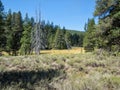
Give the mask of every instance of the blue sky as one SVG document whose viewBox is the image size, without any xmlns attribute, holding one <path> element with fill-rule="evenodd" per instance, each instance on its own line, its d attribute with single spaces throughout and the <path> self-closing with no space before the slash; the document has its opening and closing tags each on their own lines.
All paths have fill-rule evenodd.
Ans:
<svg viewBox="0 0 120 90">
<path fill-rule="evenodd" d="M 84 29 L 84 25 L 86 21 L 87 23 L 88 18 L 92 18 L 93 16 L 93 14 L 95 6 L 95 0 L 0 0 L 3 2 L 5 9 L 5 11 L 8 11 L 8 9 L 11 9 L 13 13 L 14 12 L 21 11 L 21 12 L 24 18 L 26 12 L 27 13 L 28 13 L 31 18 L 31 16 L 35 17 L 35 13 L 36 9 L 38 9 L 40 4 L 40 6 L 42 15 L 42 19 L 44 19 L 46 21 L 50 20 L 49 21 L 54 23 L 56 25 L 60 25 L 61 27 L 65 26 L 68 29 L 74 30 L 78 30 L 83 31 Z"/>
</svg>

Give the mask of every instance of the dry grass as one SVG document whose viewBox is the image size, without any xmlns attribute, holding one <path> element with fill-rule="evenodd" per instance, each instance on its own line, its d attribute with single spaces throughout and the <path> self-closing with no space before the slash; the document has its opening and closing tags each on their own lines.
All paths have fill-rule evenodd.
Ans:
<svg viewBox="0 0 120 90">
<path fill-rule="evenodd" d="M 71 50 L 70 49 L 71 53 L 69 53 L 65 50 L 55 50 L 57 52 L 50 54 L 45 51 L 43 52 L 45 53 L 38 56 L 34 55 L 28 56 L 4 56 L 0 57 L 0 90 L 120 90 L 120 57 L 110 56 L 105 55 L 99 56 L 97 54 L 87 53 L 80 53 L 76 52 L 81 50 L 77 48 L 73 48 L 75 49 Z M 50 50 L 53 51 L 55 51 L 54 50 Z"/>
<path fill-rule="evenodd" d="M 76 54 L 85 53 L 85 52 L 84 48 L 80 47 L 73 47 L 72 49 L 68 49 L 67 51 L 67 49 L 63 50 L 41 50 L 41 53 L 44 54 Z"/>
<path fill-rule="evenodd" d="M 72 47 L 72 49 L 68 49 L 60 50 L 53 50 L 55 49 L 51 50 L 41 50 L 40 53 L 43 54 L 52 54 L 50 55 L 59 54 L 76 54 L 85 53 L 85 51 L 83 47 Z M 6 52 L 4 51 L 0 53 L 4 56 L 8 56 L 10 55 Z"/>
</svg>

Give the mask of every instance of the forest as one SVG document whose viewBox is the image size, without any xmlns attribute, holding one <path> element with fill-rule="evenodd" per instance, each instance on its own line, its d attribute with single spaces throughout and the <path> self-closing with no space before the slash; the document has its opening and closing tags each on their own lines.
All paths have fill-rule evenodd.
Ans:
<svg viewBox="0 0 120 90">
<path fill-rule="evenodd" d="M 32 17 L 29 18 L 28 14 L 26 12 L 26 15 L 24 19 L 23 20 L 22 15 L 20 11 L 16 12 L 13 12 L 10 10 L 7 12 L 4 11 L 4 7 L 2 4 L 2 2 L 0 2 L 0 9 L 1 7 L 0 14 L 1 12 L 0 17 L 0 52 L 3 51 L 5 51 L 9 53 L 9 55 L 27 55 L 31 53 L 32 51 L 36 51 L 40 52 L 40 50 L 47 49 L 47 50 L 54 49 L 69 49 L 74 46 L 75 47 L 82 47 L 83 45 L 84 32 L 80 31 L 76 31 L 74 34 L 75 31 L 73 30 L 66 30 L 64 26 L 62 29 L 59 25 L 54 25 L 53 22 L 46 21 L 48 22 L 46 23 L 43 19 L 41 22 L 41 17 L 40 15 L 36 15 L 36 20 Z"/>
<path fill-rule="evenodd" d="M 100 48 L 108 51 L 109 52 L 113 52 L 118 53 L 120 50 L 120 36 L 119 23 L 120 25 L 119 18 L 119 0 L 117 1 L 110 0 L 109 2 L 101 1 L 96 1 L 96 8 L 94 12 L 94 17 L 99 17 L 99 19 L 98 24 L 95 24 L 95 22 L 94 18 L 90 19 L 88 19 L 88 21 L 85 25 L 84 30 L 85 28 L 85 32 L 80 31 L 76 33 L 73 33 L 68 30 L 66 30 L 64 26 L 62 29 L 59 25 L 54 25 L 52 21 L 51 24 L 48 20 L 47 23 L 43 20 L 41 22 L 41 17 L 40 15 L 36 15 L 36 21 L 33 17 L 29 17 L 27 13 L 24 19 L 23 20 L 22 15 L 20 11 L 16 12 L 12 12 L 10 9 L 8 12 L 4 11 L 4 6 L 0 0 L 0 4 L 0 51 L 4 51 L 8 52 L 11 55 L 15 55 L 19 54 L 24 55 L 32 53 L 32 51 L 35 51 L 36 53 L 40 52 L 41 49 L 49 49 L 47 50 L 54 49 L 69 49 L 74 46 L 75 47 L 83 47 L 87 50 L 85 51 L 93 50 L 97 48 L 100 49 Z"/>
<path fill-rule="evenodd" d="M 120 90 L 120 31 L 120 0 L 96 0 L 95 11 L 94 9 L 93 18 L 88 18 L 88 20 L 84 26 L 84 31 L 70 30 L 65 27 L 60 27 L 60 25 L 56 25 L 51 21 L 46 21 L 41 19 L 41 14 L 40 10 L 36 11 L 36 18 L 29 17 L 29 12 L 26 12 L 24 19 L 21 11 L 16 12 L 12 12 L 12 10 L 6 11 L 2 2 L 2 0 L 0 0 L 0 90 Z M 96 17 L 99 20 L 96 23 Z"/>
</svg>

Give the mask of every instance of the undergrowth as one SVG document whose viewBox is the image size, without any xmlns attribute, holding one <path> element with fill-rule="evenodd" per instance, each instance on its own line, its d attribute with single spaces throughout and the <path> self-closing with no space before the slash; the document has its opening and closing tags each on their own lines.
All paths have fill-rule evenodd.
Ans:
<svg viewBox="0 0 120 90">
<path fill-rule="evenodd" d="M 11 56 L 6 56 L 0 57 L 0 90 L 120 90 L 120 57 L 116 56 L 101 54 L 100 55 L 96 54 L 88 53 L 84 53 L 86 54 L 67 54 L 57 55 L 59 54 L 53 55 L 43 54 L 39 56 L 34 55 L 28 56 L 15 56 L 17 57 Z"/>
</svg>

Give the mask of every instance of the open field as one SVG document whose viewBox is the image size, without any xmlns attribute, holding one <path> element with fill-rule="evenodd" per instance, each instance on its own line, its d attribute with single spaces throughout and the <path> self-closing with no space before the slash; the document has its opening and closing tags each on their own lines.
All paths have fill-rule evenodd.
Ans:
<svg viewBox="0 0 120 90">
<path fill-rule="evenodd" d="M 80 47 L 73 47 L 72 49 L 58 50 L 41 50 L 41 54 L 54 54 L 52 55 L 57 54 L 76 54 L 85 53 L 85 52 L 84 48 Z"/>
<path fill-rule="evenodd" d="M 34 55 L 28 56 L 19 56 L 13 57 L 15 56 L 4 56 L 0 57 L 0 90 L 120 90 L 120 57 L 109 56 L 105 55 L 104 54 L 100 55 L 90 53 L 87 53 L 83 54 L 42 54 L 38 56 Z"/>
<path fill-rule="evenodd" d="M 83 47 L 72 47 L 72 49 L 68 49 L 60 50 L 52 50 L 54 49 L 50 50 L 41 50 L 40 53 L 43 54 L 52 54 L 50 55 L 59 54 L 76 54 L 85 53 L 85 51 Z M 6 56 L 10 56 L 9 55 L 8 53 L 3 51 L 2 54 L 2 55 Z M 34 55 L 34 52 L 33 53 Z"/>
</svg>

